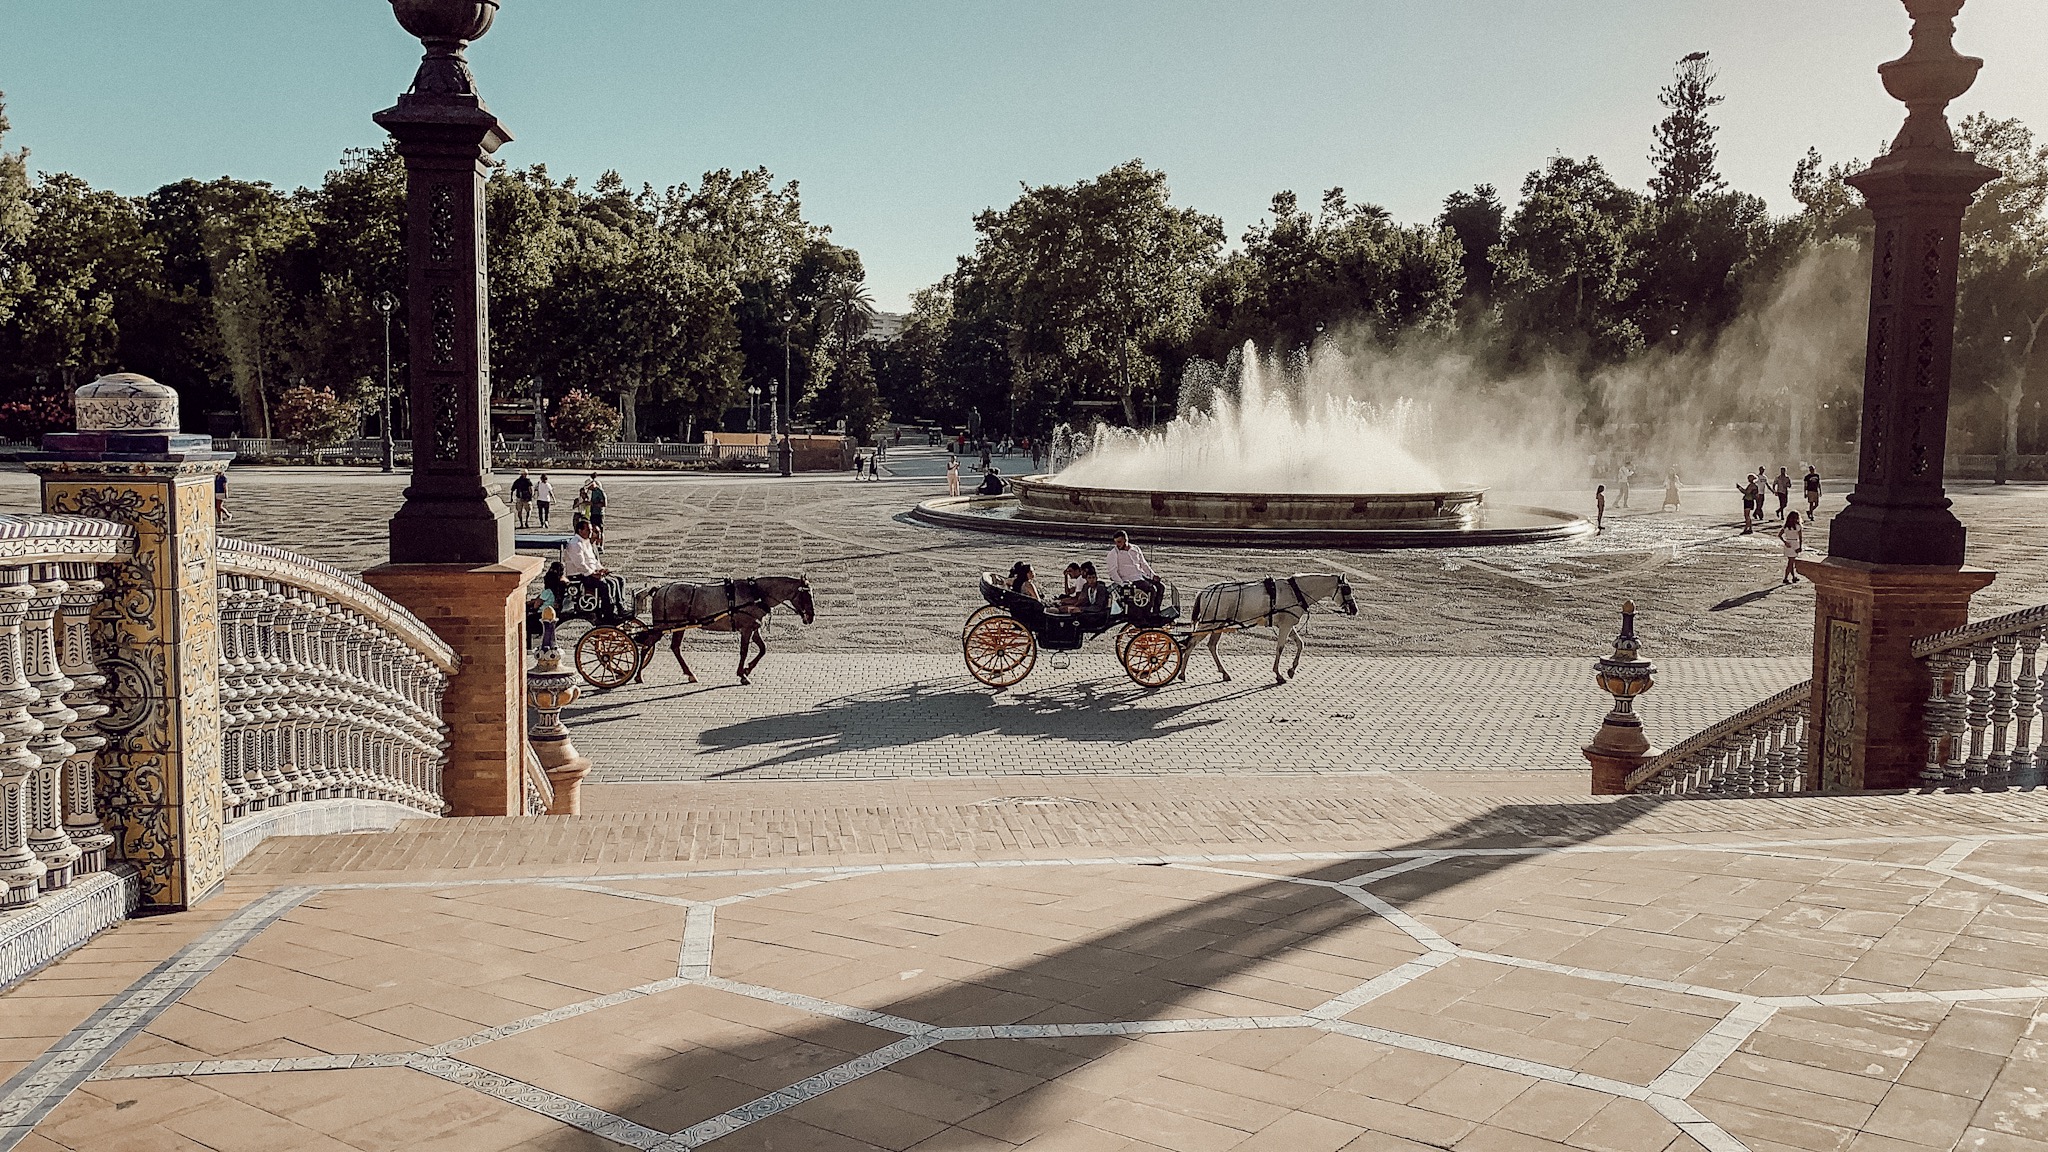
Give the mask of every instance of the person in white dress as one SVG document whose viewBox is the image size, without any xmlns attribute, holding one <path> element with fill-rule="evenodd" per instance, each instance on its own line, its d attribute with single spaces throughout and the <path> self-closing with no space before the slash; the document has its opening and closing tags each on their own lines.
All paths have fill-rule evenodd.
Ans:
<svg viewBox="0 0 2048 1152">
<path fill-rule="evenodd" d="M 1791 511 L 1786 514 L 1786 520 L 1778 535 L 1783 547 L 1785 564 L 1780 584 L 1796 583 L 1799 579 L 1793 564 L 1804 548 L 1804 533 L 1798 511 Z"/>
</svg>

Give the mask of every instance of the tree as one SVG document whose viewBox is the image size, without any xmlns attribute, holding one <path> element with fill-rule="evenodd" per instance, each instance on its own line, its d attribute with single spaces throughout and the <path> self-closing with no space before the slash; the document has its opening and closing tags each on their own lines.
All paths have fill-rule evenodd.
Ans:
<svg viewBox="0 0 2048 1152">
<path fill-rule="evenodd" d="M 25 148 L 9 152 L 0 147 L 0 323 L 5 323 L 13 313 L 17 300 L 27 289 L 27 270 L 20 258 L 20 248 L 29 235 L 31 220 Z M 0 93 L 0 142 L 4 142 L 9 123 L 5 115 L 4 93 Z"/>
<path fill-rule="evenodd" d="M 1603 359 L 1619 359 L 1643 347 L 1643 335 L 1624 307 L 1637 286 L 1629 274 L 1633 260 L 1632 239 L 1644 208 L 1641 196 L 1615 184 L 1595 157 L 1580 161 L 1558 155 L 1523 181 L 1521 200 L 1492 256 L 1504 322 L 1517 343 L 1512 353 L 1521 357 L 1540 350 L 1586 352 Z"/>
<path fill-rule="evenodd" d="M 2041 338 L 2048 333 L 2048 144 L 2039 143 L 2030 129 L 2015 119 L 1994 119 L 1981 113 L 1963 119 L 1955 131 L 1958 146 L 2002 173 L 1982 191 L 1965 215 L 1959 275 L 1959 305 L 1955 350 L 1958 385 L 1986 388 L 1999 407 L 2003 433 L 1997 444 L 2002 465 L 2007 467 L 2018 450 L 2019 420 L 2030 379 L 2039 373 L 2038 355 L 2048 351 Z"/>
<path fill-rule="evenodd" d="M 1657 171 L 1649 183 L 1657 205 L 1667 208 L 1684 200 L 1723 190 L 1725 184 L 1717 170 L 1718 150 L 1713 140 L 1719 129 L 1708 120 L 1708 112 L 1726 99 L 1711 92 L 1718 75 L 1713 71 L 1707 51 L 1690 53 L 1678 61 L 1673 81 L 1659 92 L 1658 100 L 1670 112 L 1654 129 L 1655 146 L 1649 158 Z"/>
<path fill-rule="evenodd" d="M 310 449 L 337 446 L 353 436 L 359 427 L 360 412 L 356 404 L 338 397 L 334 390 L 299 385 L 283 389 L 274 408 L 273 425 L 281 437 Z"/>
<path fill-rule="evenodd" d="M 1493 184 L 1479 184 L 1469 192 L 1455 191 L 1446 197 L 1437 225 L 1455 235 L 1462 247 L 1462 263 L 1467 297 L 1482 303 L 1490 302 L 1493 292 L 1493 270 L 1489 255 L 1503 237 L 1505 210 Z"/>
<path fill-rule="evenodd" d="M 974 220 L 978 236 L 974 254 L 961 258 L 955 301 L 977 309 L 969 323 L 1000 332 L 1010 369 L 1010 399 L 1031 425 L 1069 411 L 1076 400 L 1114 400 L 1128 423 L 1137 422 L 1136 395 L 1161 381 L 1160 357 L 1186 341 L 1200 315 L 1200 290 L 1223 242 L 1218 218 L 1172 205 L 1165 175 L 1133 159 L 1090 181 L 1029 188 L 1005 210 L 984 212 Z"/>
<path fill-rule="evenodd" d="M 615 441 L 620 432 L 621 418 L 619 411 L 598 398 L 580 389 L 570 389 L 557 404 L 549 419 L 549 430 L 554 439 L 571 452 L 594 452 Z"/>
<path fill-rule="evenodd" d="M 1864 166 L 1857 160 L 1823 166 L 1825 162 L 1818 150 L 1810 147 L 1804 157 L 1796 164 L 1791 183 L 1791 194 L 1803 206 L 1795 221 L 1809 239 L 1818 242 L 1846 236 L 1867 236 L 1875 225 L 1860 192 L 1846 183 L 1846 179 Z"/>
</svg>

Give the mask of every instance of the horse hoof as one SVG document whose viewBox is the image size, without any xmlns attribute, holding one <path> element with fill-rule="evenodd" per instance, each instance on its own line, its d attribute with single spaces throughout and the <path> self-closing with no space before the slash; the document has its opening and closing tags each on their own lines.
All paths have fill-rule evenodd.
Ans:
<svg viewBox="0 0 2048 1152">
<path fill-rule="evenodd" d="M 1224 673 L 1221 677 L 1222 682 L 1231 682 L 1232 678 L 1228 673 Z"/>
</svg>

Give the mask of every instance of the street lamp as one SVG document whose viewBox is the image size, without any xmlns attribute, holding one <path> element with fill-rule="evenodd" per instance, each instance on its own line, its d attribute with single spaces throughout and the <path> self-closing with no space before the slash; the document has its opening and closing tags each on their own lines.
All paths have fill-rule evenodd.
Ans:
<svg viewBox="0 0 2048 1152">
<path fill-rule="evenodd" d="M 758 431 L 758 400 L 761 393 L 760 387 L 755 385 L 749 385 L 746 390 L 750 399 L 749 423 L 748 428 L 749 433 Z"/>
<path fill-rule="evenodd" d="M 792 475 L 793 451 L 789 435 L 789 426 L 791 415 L 790 390 L 791 359 L 790 344 L 790 331 L 793 316 L 786 311 L 782 316 L 785 358 L 785 373 L 782 381 L 783 395 L 779 418 L 780 422 L 781 441 L 779 455 L 780 473 L 784 478 Z"/>
<path fill-rule="evenodd" d="M 383 321 L 384 343 L 384 380 L 381 404 L 380 428 L 381 442 L 381 470 L 386 474 L 394 471 L 395 448 L 392 428 L 391 391 L 391 318 L 397 302 L 389 291 L 379 293 L 373 304 Z"/>
</svg>

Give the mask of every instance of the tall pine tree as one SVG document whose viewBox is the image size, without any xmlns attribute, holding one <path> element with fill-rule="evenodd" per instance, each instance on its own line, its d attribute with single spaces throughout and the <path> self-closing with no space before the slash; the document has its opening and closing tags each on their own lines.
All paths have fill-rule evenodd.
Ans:
<svg viewBox="0 0 2048 1152">
<path fill-rule="evenodd" d="M 1655 146 L 1649 158 L 1657 169 L 1649 184 L 1657 204 L 1667 208 L 1679 202 L 1723 189 L 1725 184 L 1717 170 L 1718 150 L 1713 140 L 1719 129 L 1708 120 L 1708 111 L 1726 98 L 1711 92 L 1717 78 L 1706 51 L 1691 53 L 1677 62 L 1674 80 L 1659 92 L 1659 102 L 1671 111 L 1654 129 Z"/>
</svg>

